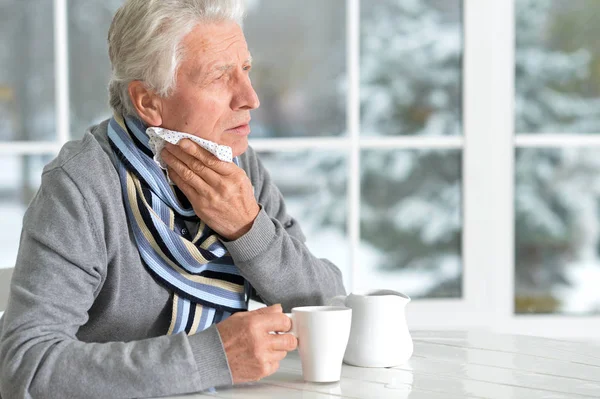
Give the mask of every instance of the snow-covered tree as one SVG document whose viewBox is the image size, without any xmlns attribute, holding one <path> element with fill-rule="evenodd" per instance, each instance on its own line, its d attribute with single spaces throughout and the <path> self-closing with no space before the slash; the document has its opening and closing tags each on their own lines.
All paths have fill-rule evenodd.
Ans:
<svg viewBox="0 0 600 399">
<path fill-rule="evenodd" d="M 460 135 L 461 79 L 462 35 L 460 21 L 460 9 L 458 0 L 442 3 L 429 0 L 374 0 L 361 2 L 361 133 L 365 135 Z"/>
<path fill-rule="evenodd" d="M 459 1 L 446 2 L 415 0 L 379 0 L 361 3 L 361 135 L 460 135 L 462 37 Z M 361 235 L 363 242 L 377 249 L 380 254 L 374 272 L 379 273 L 382 285 L 390 274 L 404 275 L 403 271 L 417 272 L 427 277 L 428 282 L 417 287 L 406 284 L 398 288 L 414 296 L 436 296 L 455 297 L 461 295 L 461 183 L 461 156 L 459 151 L 443 151 L 369 150 L 362 153 L 362 205 Z"/>
<path fill-rule="evenodd" d="M 368 135 L 437 135 L 460 134 L 460 62 L 462 50 L 458 1 L 451 7 L 448 2 L 379 0 L 362 3 L 361 97 L 362 101 L 361 132 Z M 451 151 L 382 151 L 368 150 L 362 156 L 362 210 L 361 233 L 364 244 L 372 246 L 380 256 L 362 263 L 376 263 L 383 278 L 414 269 L 427 276 L 431 283 L 427 289 L 411 293 L 417 296 L 460 296 L 460 252 L 461 216 L 460 155 Z M 583 280 L 579 270 L 597 270 L 599 197 L 595 151 L 521 149 L 516 152 L 516 287 L 517 311 L 588 311 L 599 305 L 578 306 L 564 299 L 564 293 L 581 292 Z M 586 26 L 594 26 L 591 9 L 596 3 L 586 2 L 586 7 L 569 7 L 545 0 L 521 0 L 516 3 L 516 129 L 517 133 L 538 132 L 600 132 L 598 91 L 599 79 L 593 76 L 600 48 L 591 49 L 594 37 Z M 579 33 L 578 40 L 566 40 L 565 35 L 571 38 Z M 410 294 L 412 287 L 401 287 Z M 578 32 L 587 28 L 587 35 Z"/>
<path fill-rule="evenodd" d="M 585 14 L 593 13 L 593 2 L 587 2 L 588 8 L 563 9 L 564 5 L 554 1 L 542 0 L 521 0 L 516 2 L 516 76 L 516 124 L 515 128 L 517 133 L 534 133 L 549 132 L 558 133 L 587 132 L 600 132 L 600 101 L 597 90 L 590 93 L 586 88 L 590 83 L 591 63 L 594 57 L 583 41 L 579 41 L 576 46 L 566 46 L 564 35 L 573 36 L 573 32 L 561 32 L 568 23 L 577 25 Z M 600 10 L 596 1 L 595 9 Z M 588 36 L 587 40 L 596 39 Z M 588 19 L 587 23 L 594 23 Z"/>
<path fill-rule="evenodd" d="M 516 153 L 515 227 L 516 235 L 516 263 L 515 278 L 516 308 L 517 312 L 588 312 L 600 309 L 600 301 L 584 296 L 587 284 L 600 275 L 598 217 L 600 213 L 600 181 L 597 177 L 600 166 L 597 149 L 518 149 Z M 591 31 L 598 25 L 598 13 L 600 6 L 597 1 L 562 2 L 543 0 L 521 0 L 516 2 L 516 133 L 600 133 L 600 80 L 594 67 L 598 65 L 600 50 Z"/>
</svg>

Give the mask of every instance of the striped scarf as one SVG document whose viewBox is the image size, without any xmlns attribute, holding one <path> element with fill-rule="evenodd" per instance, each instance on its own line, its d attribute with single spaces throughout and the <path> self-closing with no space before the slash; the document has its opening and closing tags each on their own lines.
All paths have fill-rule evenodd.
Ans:
<svg viewBox="0 0 600 399">
<path fill-rule="evenodd" d="M 233 313 L 247 309 L 250 286 L 242 276 L 216 233 L 196 216 L 188 201 L 178 189 L 168 183 L 164 171 L 154 162 L 143 123 L 135 118 L 124 118 L 116 114 L 109 122 L 108 135 L 111 146 L 118 159 L 118 169 L 126 211 L 142 261 L 147 269 L 160 283 L 173 292 L 173 304 L 171 321 L 168 334 L 176 334 L 183 331 L 191 335 L 225 319 Z M 180 233 L 185 226 L 185 220 L 200 221 L 198 232 L 191 241 Z"/>
</svg>

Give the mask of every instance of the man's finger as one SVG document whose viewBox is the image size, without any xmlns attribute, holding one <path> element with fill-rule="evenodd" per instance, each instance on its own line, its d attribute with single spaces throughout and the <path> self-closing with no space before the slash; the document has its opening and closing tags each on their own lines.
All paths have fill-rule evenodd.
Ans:
<svg viewBox="0 0 600 399">
<path fill-rule="evenodd" d="M 196 192 L 205 194 L 210 191 L 207 183 L 184 163 L 172 154 L 167 151 L 162 152 L 163 159 L 167 164 L 169 172 L 169 175 L 174 182 L 183 190 L 183 186 L 179 185 L 184 183 L 188 186 L 192 187 Z M 176 182 L 172 175 L 176 175 L 180 179 Z"/>
<path fill-rule="evenodd" d="M 237 166 L 233 163 L 225 162 L 220 160 L 214 155 L 191 140 L 187 139 L 182 139 L 178 144 L 183 151 L 195 158 L 196 158 L 209 168 L 221 175 L 228 175 L 234 172 Z"/>
<path fill-rule="evenodd" d="M 271 314 L 264 314 L 260 316 L 261 329 L 267 332 L 289 332 L 292 326 L 292 323 L 289 317 L 282 313 L 275 313 Z"/>
<path fill-rule="evenodd" d="M 298 344 L 297 338 L 291 334 L 287 333 L 282 334 L 276 334 L 269 337 L 270 343 L 272 349 L 278 351 L 291 351 L 296 349 Z"/>
<path fill-rule="evenodd" d="M 250 312 L 248 312 L 248 314 L 253 313 L 259 314 L 278 313 L 282 313 L 282 308 L 281 304 L 275 304 L 273 305 L 257 309 Z"/>
<path fill-rule="evenodd" d="M 273 363 L 278 363 L 273 365 L 276 366 L 278 369 L 279 364 L 287 355 L 288 351 L 282 350 L 277 350 L 272 352 L 271 357 Z"/>
<path fill-rule="evenodd" d="M 183 163 L 196 174 L 198 175 L 210 185 L 216 187 L 222 178 L 219 174 L 204 164 L 200 159 L 196 158 L 182 150 L 180 147 L 167 142 L 162 153 L 163 158 L 167 163 L 166 157 L 173 156 Z"/>
<path fill-rule="evenodd" d="M 187 198 L 191 200 L 194 196 L 198 195 L 198 192 L 195 187 L 194 187 L 183 179 L 176 171 L 169 167 L 169 171 L 168 169 L 170 179 L 174 182 L 176 186 L 180 189 Z"/>
</svg>

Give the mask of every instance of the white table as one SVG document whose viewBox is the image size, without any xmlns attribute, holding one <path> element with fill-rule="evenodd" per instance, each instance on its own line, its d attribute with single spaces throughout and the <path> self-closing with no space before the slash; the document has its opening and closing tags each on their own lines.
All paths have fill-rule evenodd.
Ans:
<svg viewBox="0 0 600 399">
<path fill-rule="evenodd" d="M 218 388 L 216 392 L 177 396 L 189 399 L 210 396 L 218 398 L 309 398 L 317 399 L 334 398 L 408 398 L 412 399 L 429 398 L 497 398 L 501 399 L 518 398 L 600 398 L 600 345 L 513 335 L 500 335 L 483 332 L 441 332 L 423 331 L 412 332 L 415 348 L 413 356 L 406 365 L 389 369 L 375 369 L 361 368 L 344 365 L 341 382 L 330 384 L 305 383 L 302 379 L 300 360 L 297 352 L 291 352 L 282 362 L 278 372 L 260 382 L 227 388 Z"/>
</svg>

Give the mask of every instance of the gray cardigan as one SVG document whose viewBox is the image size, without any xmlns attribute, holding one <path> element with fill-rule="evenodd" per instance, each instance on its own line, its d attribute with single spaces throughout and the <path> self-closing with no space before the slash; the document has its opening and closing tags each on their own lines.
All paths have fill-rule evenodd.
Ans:
<svg viewBox="0 0 600 399">
<path fill-rule="evenodd" d="M 125 212 L 114 156 L 107 140 L 107 121 L 90 129 L 81 140 L 67 143 L 56 158 L 44 168 L 41 187 L 25 213 L 18 257 L 12 280 L 8 306 L 0 323 L 0 392 L 3 398 L 103 398 L 160 396 L 199 391 L 215 386 L 231 385 L 232 378 L 218 331 L 215 325 L 195 335 L 166 335 L 171 313 L 171 293 L 154 280 L 142 264 Z M 286 311 L 297 305 L 322 304 L 325 298 L 344 293 L 341 272 L 331 262 L 314 257 L 305 246 L 303 233 L 295 220 L 287 214 L 283 198 L 254 152 L 250 147 L 240 158 L 240 165 L 247 173 L 255 189 L 255 195 L 262 208 L 250 231 L 239 239 L 225 244 L 241 272 L 267 304 L 281 303 Z"/>
</svg>

